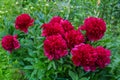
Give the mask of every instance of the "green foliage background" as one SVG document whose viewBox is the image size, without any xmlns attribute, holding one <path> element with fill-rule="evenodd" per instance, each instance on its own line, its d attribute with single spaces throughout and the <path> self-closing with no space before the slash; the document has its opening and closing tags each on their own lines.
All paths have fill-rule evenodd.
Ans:
<svg viewBox="0 0 120 80">
<path fill-rule="evenodd" d="M 21 47 L 20 49 L 15 51 L 11 54 L 7 53 L 0 45 L 0 80 L 120 80 L 120 28 L 120 0 L 100 0 L 100 4 L 98 6 L 98 0 L 0 0 L 0 39 L 1 41 L 2 37 L 8 34 L 15 35 L 13 34 L 18 34 L 20 43 L 21 43 Z M 44 23 L 49 21 L 54 15 L 58 15 L 66 19 L 70 20 L 75 27 L 77 29 L 79 25 L 83 24 L 83 20 L 87 17 L 89 16 L 93 16 L 103 18 L 106 22 L 107 26 L 107 30 L 104 37 L 100 40 L 92 44 L 95 46 L 101 45 L 111 50 L 111 63 L 109 66 L 102 70 L 98 69 L 94 72 L 85 72 L 79 67 L 75 67 L 70 59 L 70 55 L 67 56 L 57 61 L 49 61 L 44 55 L 42 45 L 43 47 L 43 42 L 44 38 L 40 37 L 41 33 L 41 31 L 40 26 Z M 15 17 L 22 13 L 27 13 L 31 15 L 35 20 L 35 25 L 29 29 L 29 33 L 25 34 L 17 30 L 16 31 L 14 27 Z"/>
</svg>

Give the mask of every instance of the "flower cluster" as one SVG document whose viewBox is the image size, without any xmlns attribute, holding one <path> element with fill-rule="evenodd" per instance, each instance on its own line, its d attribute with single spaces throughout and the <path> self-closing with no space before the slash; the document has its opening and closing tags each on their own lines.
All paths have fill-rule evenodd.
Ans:
<svg viewBox="0 0 120 80">
<path fill-rule="evenodd" d="M 84 42 L 85 41 L 84 38 L 83 34 L 77 30 L 73 30 L 66 32 L 65 37 L 69 50 L 70 49 L 74 48 L 74 46 Z"/>
<path fill-rule="evenodd" d="M 88 42 L 86 45 L 86 42 L 91 41 L 96 41 L 102 38 L 106 30 L 106 24 L 104 20 L 100 18 L 92 17 L 86 18 L 83 25 L 82 25 L 77 29 L 79 30 L 75 30 L 73 26 L 68 20 L 64 20 L 64 19 L 58 16 L 54 16 L 50 21 L 51 22 L 45 23 L 41 26 L 42 30 L 42 36 L 46 37 L 45 41 L 44 42 L 44 50 L 45 56 L 47 56 L 50 60 L 57 59 L 58 59 L 68 54 L 68 52 L 71 52 L 72 56 L 72 60 L 75 66 L 82 66 L 85 71 L 95 71 L 97 67 L 102 68 L 103 68 L 109 64 L 110 62 L 110 50 L 106 49 L 101 46 L 96 47 L 96 48 L 91 45 Z M 84 30 L 86 31 L 85 35 L 82 34 L 81 31 Z M 68 51 L 69 50 L 71 51 Z"/>
<path fill-rule="evenodd" d="M 12 52 L 12 50 L 17 49 L 20 47 L 19 41 L 17 39 L 17 35 L 11 36 L 13 35 L 7 35 L 2 38 L 2 42 L 1 43 L 3 48 L 6 50 L 10 52 Z"/>
<path fill-rule="evenodd" d="M 96 60 L 96 65 L 97 65 L 101 68 L 103 68 L 109 64 L 110 62 L 110 54 L 111 56 L 110 51 L 111 50 L 105 49 L 101 46 L 98 46 L 96 49 L 96 51 L 98 55 L 97 62 Z"/>
<path fill-rule="evenodd" d="M 44 50 L 45 54 L 50 60 L 54 59 L 58 59 L 66 55 L 67 53 L 68 55 L 68 49 L 70 49 L 70 50 L 76 45 L 84 42 L 84 37 L 81 32 L 78 31 L 74 29 L 73 25 L 67 20 L 65 20 L 62 18 L 58 16 L 53 17 L 50 21 L 51 22 L 45 23 L 41 26 L 42 30 L 42 36 L 45 36 L 46 38 L 46 40 L 44 42 Z"/>
<path fill-rule="evenodd" d="M 45 54 L 50 60 L 54 59 L 58 59 L 68 54 L 67 47 L 65 40 L 63 39 L 61 35 L 51 35 L 53 36 L 48 36 L 44 42 L 44 50 Z"/>
<path fill-rule="evenodd" d="M 33 19 L 27 14 L 22 14 L 18 16 L 17 17 L 15 21 L 15 28 L 20 30 L 24 32 L 25 33 L 29 32 L 28 31 L 28 28 L 33 25 L 34 21 L 34 19 Z M 20 48 L 20 44 L 18 40 L 17 39 L 17 35 L 11 36 L 13 35 L 7 35 L 2 38 L 2 42 L 1 43 L 3 48 L 11 53 L 13 50 Z"/>
<path fill-rule="evenodd" d="M 28 28 L 33 25 L 34 21 L 34 19 L 33 19 L 27 14 L 23 14 L 19 15 L 16 19 L 15 24 L 15 28 L 20 30 L 26 33 L 28 32 Z"/>
<path fill-rule="evenodd" d="M 107 66 L 110 62 L 110 57 L 111 53 L 110 50 L 106 49 L 101 46 L 97 46 L 96 48 L 89 44 L 88 42 L 93 42 L 98 40 L 102 38 L 103 37 L 106 30 L 106 24 L 104 20 L 100 18 L 92 17 L 87 18 L 84 20 L 84 24 L 79 27 L 78 30 L 75 30 L 73 25 L 69 21 L 62 18 L 58 16 L 54 16 L 48 23 L 44 23 L 41 27 L 42 28 L 42 32 L 41 36 L 46 37 L 44 41 L 44 53 L 46 57 L 48 57 L 49 60 L 57 60 L 71 53 L 72 60 L 75 66 L 81 66 L 86 71 L 95 71 L 97 67 L 98 68 L 103 68 Z M 28 28 L 33 25 L 34 21 L 28 14 L 20 14 L 16 19 L 15 24 L 15 28 L 20 30 L 25 33 L 28 33 Z M 3 48 L 8 51 L 11 52 L 16 49 L 20 48 L 20 44 L 18 40 L 17 39 L 17 35 L 11 36 L 13 35 L 7 35 L 3 37 L 1 43 Z M 86 31 L 85 35 L 82 34 L 82 30 Z"/>
<path fill-rule="evenodd" d="M 99 46 L 96 48 L 95 48 L 88 44 L 82 44 L 84 43 L 77 45 L 71 50 L 72 55 L 72 59 L 73 63 L 77 66 L 82 66 L 83 67 L 85 71 L 94 71 L 96 68 L 97 67 L 103 68 L 109 64 L 110 62 L 110 51 L 106 49 L 102 48 L 104 47 Z"/>
<path fill-rule="evenodd" d="M 106 24 L 104 20 L 100 18 L 90 17 L 88 19 L 87 17 L 84 21 L 84 24 L 78 28 L 81 30 L 85 30 L 86 31 L 86 35 L 89 40 L 92 41 L 96 41 L 102 38 L 106 30 Z"/>
<path fill-rule="evenodd" d="M 82 44 L 77 45 L 73 48 L 71 52 L 72 54 L 72 59 L 73 63 L 77 66 L 82 66 L 83 67 L 85 71 L 91 71 L 89 70 L 94 71 L 96 68 L 96 64 L 95 63 L 97 59 L 97 54 L 95 50 L 91 45 L 87 44 L 80 43 Z"/>
<path fill-rule="evenodd" d="M 67 20 L 65 20 L 58 16 L 54 16 L 50 21 L 49 23 L 45 23 L 41 26 L 42 30 L 43 28 L 41 36 L 45 36 L 45 37 L 53 35 L 59 34 L 63 36 L 64 36 L 65 33 L 71 30 L 74 30 L 74 28 L 71 23 Z"/>
</svg>

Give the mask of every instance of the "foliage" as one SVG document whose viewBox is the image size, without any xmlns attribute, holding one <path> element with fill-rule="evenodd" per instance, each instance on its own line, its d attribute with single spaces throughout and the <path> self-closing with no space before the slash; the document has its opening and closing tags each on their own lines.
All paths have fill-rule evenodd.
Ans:
<svg viewBox="0 0 120 80">
<path fill-rule="evenodd" d="M 0 63 L 1 61 L 0 68 L 0 79 L 3 80 L 119 80 L 120 78 L 120 35 L 119 31 L 120 21 L 119 17 L 120 15 L 120 9 L 119 11 L 120 5 L 120 1 L 118 0 L 66 0 L 1 0 L 0 3 L 0 40 L 4 35 L 9 34 L 18 34 L 20 43 L 21 43 L 21 48 L 15 51 L 11 54 L 10 54 L 5 51 L 0 46 Z M 83 24 L 83 20 L 87 17 L 89 16 L 93 16 L 100 17 L 106 20 L 107 27 L 107 31 L 103 39 L 99 40 L 98 42 L 92 43 L 95 46 L 101 45 L 111 50 L 112 52 L 111 60 L 111 64 L 107 67 L 104 69 L 98 69 L 94 72 L 84 72 L 82 68 L 78 67 L 75 67 L 70 59 L 70 54 L 65 57 L 57 61 L 50 61 L 44 56 L 43 49 L 43 42 L 44 38 L 40 37 L 41 33 L 41 31 L 40 27 L 43 23 L 48 22 L 50 18 L 55 15 L 58 15 L 66 19 L 70 20 L 75 27 L 77 29 L 79 25 Z M 15 30 L 14 26 L 14 22 L 17 15 L 21 14 L 22 13 L 27 13 L 31 15 L 35 20 L 35 25 L 29 29 L 29 34 L 25 34 L 19 31 L 20 30 Z M 99 5 L 98 1 L 101 1 Z"/>
</svg>

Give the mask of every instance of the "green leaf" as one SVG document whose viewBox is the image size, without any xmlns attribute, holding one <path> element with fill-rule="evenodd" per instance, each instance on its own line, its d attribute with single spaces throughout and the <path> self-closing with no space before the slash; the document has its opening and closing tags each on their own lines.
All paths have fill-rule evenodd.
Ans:
<svg viewBox="0 0 120 80">
<path fill-rule="evenodd" d="M 78 74 L 72 71 L 69 71 L 69 75 L 72 79 L 73 80 L 79 80 Z"/>
<path fill-rule="evenodd" d="M 33 77 L 36 73 L 37 75 L 37 70 L 33 70 L 33 73 L 32 71 L 31 77 Z"/>
<path fill-rule="evenodd" d="M 88 78 L 84 77 L 79 80 L 90 80 Z"/>
<path fill-rule="evenodd" d="M 25 66 L 24 69 L 33 69 L 33 66 L 29 65 L 30 66 Z"/>
<path fill-rule="evenodd" d="M 44 75 L 45 71 L 46 70 L 38 70 L 37 77 L 38 75 L 39 79 L 42 79 L 45 74 Z"/>
<path fill-rule="evenodd" d="M 49 63 L 47 70 L 48 69 L 49 71 L 52 66 L 52 63 Z"/>
<path fill-rule="evenodd" d="M 54 69 L 56 70 L 56 66 L 54 60 L 52 63 Z"/>
</svg>

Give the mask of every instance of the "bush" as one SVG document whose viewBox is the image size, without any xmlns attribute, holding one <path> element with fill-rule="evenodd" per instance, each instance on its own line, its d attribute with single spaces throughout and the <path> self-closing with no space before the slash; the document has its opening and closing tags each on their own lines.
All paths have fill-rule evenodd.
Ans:
<svg viewBox="0 0 120 80">
<path fill-rule="evenodd" d="M 100 0 L 96 1 L 76 0 L 36 0 L 10 0 L 6 0 L 4 1 L 0 1 L 1 5 L 0 6 L 1 9 L 0 14 L 0 41 L 5 35 L 9 34 L 13 35 L 18 34 L 18 39 L 20 43 L 21 47 L 10 54 L 4 50 L 1 46 L 0 49 L 0 59 L 1 63 L 0 68 L 0 79 L 5 80 L 54 80 L 104 80 L 108 79 L 109 80 L 119 80 L 120 78 L 120 74 L 119 76 L 120 69 L 119 65 L 120 61 L 120 57 L 119 52 L 120 52 L 119 47 L 120 46 L 119 25 L 120 20 L 119 19 L 120 13 L 119 8 L 120 3 L 119 0 L 113 1 L 115 0 L 104 0 L 106 1 Z M 45 23 L 49 22 L 51 18 L 56 15 L 63 17 L 61 18 L 67 19 L 71 22 L 75 28 L 76 30 L 82 23 L 83 25 L 83 20 L 89 16 L 99 17 L 103 18 L 106 22 L 107 26 L 107 30 L 103 38 L 100 40 L 96 42 L 92 43 L 92 45 L 96 47 L 100 45 L 106 48 L 111 50 L 111 63 L 106 68 L 102 69 L 97 69 L 96 71 L 92 72 L 86 72 L 80 67 L 75 67 L 71 60 L 71 55 L 67 55 L 67 56 L 62 58 L 59 60 L 51 60 L 53 61 L 48 60 L 48 58 L 44 56 L 43 46 L 43 42 L 45 38 L 40 36 L 41 34 L 41 30 L 43 30 L 39 27 L 44 23 Z M 15 30 L 14 25 L 15 20 L 17 16 L 21 14 L 22 13 L 26 13 L 30 14 L 35 21 L 33 26 L 29 28 L 28 34 L 24 34 L 24 33 L 18 30 Z M 100 4 L 98 4 L 98 1 L 100 1 Z"/>
</svg>

